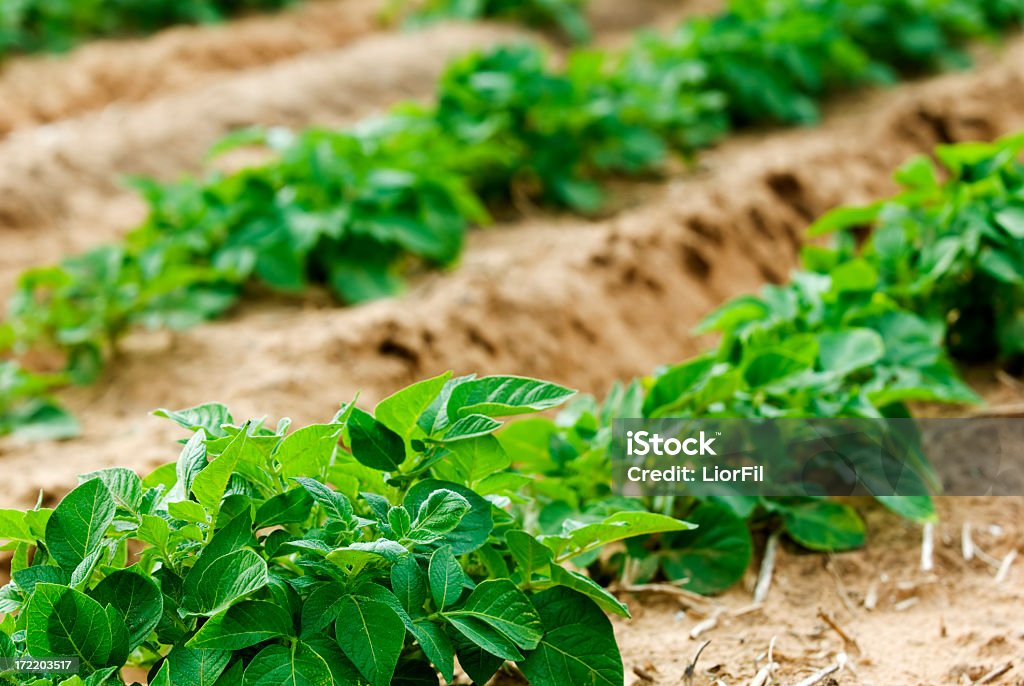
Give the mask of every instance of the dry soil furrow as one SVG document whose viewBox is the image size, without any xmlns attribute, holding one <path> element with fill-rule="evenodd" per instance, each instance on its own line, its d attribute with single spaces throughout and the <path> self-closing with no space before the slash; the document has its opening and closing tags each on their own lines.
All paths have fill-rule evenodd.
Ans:
<svg viewBox="0 0 1024 686">
<path fill-rule="evenodd" d="M 258 15 L 215 25 L 173 27 L 147 38 L 96 41 L 82 46 L 67 55 L 38 55 L 11 59 L 0 68 L 0 137 L 20 128 L 57 121 L 120 102 L 138 102 L 205 85 L 227 72 L 257 68 L 304 53 L 335 49 L 376 28 L 384 2 L 373 0 L 314 0 L 275 14 Z"/>
<path fill-rule="evenodd" d="M 85 425 L 84 437 L 64 444 L 19 445 L 9 440 L 0 443 L 4 468 L 25 478 L 0 484 L 0 504 L 31 502 L 39 486 L 58 491 L 72 483 L 74 474 L 107 465 L 127 464 L 142 470 L 172 458 L 166 447 L 174 429 L 143 414 L 149 408 L 184 406 L 218 398 L 235 408 L 239 416 L 291 414 L 298 422 L 327 417 L 335 405 L 361 389 L 368 404 L 406 383 L 450 368 L 463 372 L 527 374 L 556 380 L 590 392 L 603 392 L 609 384 L 694 353 L 704 344 L 688 333 L 697 320 L 724 299 L 783 277 L 793 264 L 806 221 L 836 204 L 865 201 L 892 190 L 888 174 L 906 157 L 941 142 L 993 136 L 1024 127 L 1024 43 L 1016 43 L 1002 61 L 973 73 L 951 75 L 897 90 L 867 94 L 843 105 L 820 128 L 779 133 L 762 139 L 740 138 L 705 159 L 709 170 L 699 178 L 677 181 L 640 207 L 601 224 L 548 218 L 475 235 L 462 266 L 451 274 L 428 276 L 403 297 L 348 309 L 268 303 L 248 307 L 234 318 L 180 334 L 135 335 L 102 384 L 66 393 L 66 399 Z"/>
</svg>

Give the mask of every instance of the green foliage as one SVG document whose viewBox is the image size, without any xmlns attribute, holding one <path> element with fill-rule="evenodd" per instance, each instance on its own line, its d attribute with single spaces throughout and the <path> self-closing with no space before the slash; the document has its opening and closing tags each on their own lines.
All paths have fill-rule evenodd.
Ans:
<svg viewBox="0 0 1024 686">
<path fill-rule="evenodd" d="M 64 51 L 89 38 L 147 33 L 175 24 L 219 21 L 227 16 L 246 12 L 277 9 L 288 4 L 288 0 L 190 0 L 183 2 L 176 0 L 120 0 L 115 4 L 98 0 L 14 0 L 0 5 L 0 61 L 9 54 L 45 51 Z"/>
<path fill-rule="evenodd" d="M 572 393 L 554 384 L 516 377 L 453 378 L 448 374 L 403 390 L 381 403 L 374 415 L 345 405 L 329 422 L 288 432 L 287 420 L 270 429 L 259 420 L 236 424 L 223 406 L 213 404 L 161 414 L 194 432 L 177 459 L 142 480 L 130 470 L 115 468 L 90 474 L 52 510 L 0 511 L 0 536 L 15 553 L 12 582 L 0 589 L 0 648 L 9 656 L 77 656 L 82 663 L 79 675 L 60 682 L 0 673 L 0 683 L 114 685 L 124 665 L 149 667 L 152 684 L 390 684 L 412 675 L 452 681 L 456 657 L 482 684 L 508 659 L 518 662 L 533 684 L 552 686 L 580 682 L 622 684 L 623 668 L 606 610 L 628 617 L 627 608 L 585 576 L 562 567 L 562 561 L 626 536 L 691 528 L 686 522 L 638 511 L 552 537 L 531 537 L 506 507 L 516 492 L 493 484 L 485 499 L 463 482 L 439 479 L 453 453 L 445 438 L 450 421 L 471 411 L 489 418 L 555 407 Z M 501 476 L 515 455 L 482 471 L 477 478 Z M 491 429 L 455 443 L 494 442 Z M 313 457 L 291 446 L 296 441 L 308 449 L 318 446 Z"/>
<path fill-rule="evenodd" d="M 996 142 L 942 146 L 935 151 L 947 175 L 943 181 L 929 160 L 911 160 L 895 176 L 905 189 L 895 197 L 866 208 L 839 209 L 819 220 L 811 234 L 839 233 L 834 247 L 805 247 L 803 268 L 786 284 L 765 286 L 760 293 L 730 300 L 706 318 L 696 331 L 721 335 L 715 349 L 626 386 L 616 385 L 602 405 L 583 397 L 555 419 L 536 418 L 512 425 L 500 434 L 501 444 L 522 457 L 515 467 L 538 478 L 529 485 L 537 501 L 525 504 L 526 516 L 548 533 L 620 510 L 642 509 L 681 516 L 700 525 L 698 529 L 627 541 L 626 551 L 601 562 L 585 555 L 576 562 L 596 565 L 595 576 L 606 576 L 608 563 L 632 579 L 646 580 L 661 574 L 699 592 L 720 592 L 740 578 L 750 558 L 751 544 L 745 521 L 780 527 L 797 543 L 813 550 L 846 550 L 864 543 L 864 523 L 849 505 L 817 498 L 722 497 L 711 499 L 659 497 L 640 501 L 612 496 L 609 454 L 612 418 L 907 418 L 911 402 L 969 404 L 981 401 L 959 376 L 950 355 L 974 359 L 1019 356 L 1024 308 L 1024 207 L 1021 203 L 1024 137 L 1015 135 Z M 878 497 L 880 503 L 900 515 L 923 523 L 936 517 L 930 498 L 924 496 Z M 922 487 L 937 481 L 925 456 L 910 437 L 905 466 Z M 866 239 L 858 242 L 853 230 L 870 226 Z M 864 472 L 862 479 L 883 477 Z"/>
<path fill-rule="evenodd" d="M 815 120 L 819 99 L 836 90 L 956 61 L 956 46 L 971 37 L 989 36 L 1021 19 L 1024 9 L 1015 4 L 890 0 L 850 3 L 833 0 L 737 0 L 715 17 L 690 19 L 666 37 L 646 33 L 618 51 L 576 50 L 557 64 L 535 45 L 501 46 L 459 58 L 444 72 L 431 106 L 406 104 L 346 131 L 240 131 L 213 146 L 214 157 L 241 146 L 258 146 L 268 154 L 264 162 L 244 169 L 166 184 L 136 181 L 150 208 L 149 218 L 120 244 L 100 247 L 55 266 L 30 270 L 22 276 L 0 333 L 0 390 L 0 433 L 28 424 L 33 435 L 63 436 L 74 426 L 45 396 L 45 390 L 64 379 L 79 383 L 94 381 L 125 332 L 138 326 L 182 328 L 222 315 L 253 287 L 294 294 L 318 284 L 328 287 L 344 302 L 355 303 L 397 292 L 410 268 L 451 266 L 458 258 L 467 229 L 489 222 L 487 206 L 501 208 L 534 200 L 591 214 L 603 208 L 602 181 L 614 176 L 656 174 L 672 153 L 687 156 L 719 139 L 735 126 L 754 122 L 797 123 Z M 984 252 L 984 267 L 996 281 L 1013 277 L 1004 252 Z M 513 3 L 464 3 L 451 8 L 469 14 L 511 12 Z M 62 376 L 35 376 L 26 359 L 62 360 Z M 577 3 L 540 0 L 514 7 L 530 15 L 544 7 L 555 14 Z M 999 313 L 1006 346 L 1022 338 L 1016 315 Z M 1010 235 L 1020 227 L 1019 211 L 1009 205 L 999 216 Z M 871 344 L 862 336 L 846 343 L 866 354 Z M 753 382 L 764 360 L 749 369 Z M 458 428 L 464 434 L 474 423 L 469 419 Z M 985 300 L 987 291 L 963 296 Z"/>
<path fill-rule="evenodd" d="M 820 255 L 818 268 L 826 268 L 828 263 L 858 256 L 878 274 L 878 286 L 900 305 L 935 321 L 947 321 L 946 342 L 953 356 L 974 362 L 1000 357 L 1007 361 L 1024 354 L 1024 200 L 1024 165 L 1020 158 L 1024 137 L 1018 134 L 992 143 L 941 146 L 936 151 L 942 173 L 926 158 L 914 158 L 895 174 L 904 191 L 892 199 L 867 207 L 837 210 L 821 218 L 812 228 L 812 235 L 841 230 L 848 237 L 861 226 L 871 226 L 870 240 L 859 246 L 847 238 L 838 253 Z"/>
<path fill-rule="evenodd" d="M 409 14 L 410 24 L 419 25 L 441 19 L 468 20 L 490 18 L 512 21 L 543 28 L 551 27 L 556 29 L 568 38 L 576 42 L 588 41 L 591 33 L 584 12 L 588 0 L 394 0 L 396 12 Z"/>
</svg>

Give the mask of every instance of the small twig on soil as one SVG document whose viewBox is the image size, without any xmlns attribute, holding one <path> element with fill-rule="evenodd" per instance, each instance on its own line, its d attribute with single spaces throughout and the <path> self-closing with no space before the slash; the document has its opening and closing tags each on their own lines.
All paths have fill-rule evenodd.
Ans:
<svg viewBox="0 0 1024 686">
<path fill-rule="evenodd" d="M 692 640 L 696 640 L 702 634 L 716 627 L 717 626 L 720 613 L 719 611 L 695 625 L 688 634 Z"/>
<path fill-rule="evenodd" d="M 873 580 L 866 594 L 863 603 L 866 610 L 871 611 L 875 609 L 878 601 L 878 582 Z"/>
<path fill-rule="evenodd" d="M 933 570 L 934 566 L 933 556 L 934 548 L 934 523 L 930 522 L 924 525 L 922 534 L 921 557 L 920 567 L 922 572 L 929 572 Z"/>
<path fill-rule="evenodd" d="M 649 584 L 620 584 L 609 589 L 613 592 L 644 593 L 652 593 L 670 595 L 685 601 L 691 605 L 701 607 L 704 611 L 717 606 L 707 597 L 671 584 L 661 583 L 651 583 Z"/>
<path fill-rule="evenodd" d="M 995 584 L 1002 584 L 1008 576 L 1011 567 L 1017 555 L 1017 550 L 1013 550 L 1003 558 L 995 578 Z"/>
<path fill-rule="evenodd" d="M 773 636 L 769 644 L 767 659 L 768 663 L 757 672 L 751 681 L 749 686 L 765 686 L 775 669 L 779 666 L 774 660 L 774 645 L 777 637 Z"/>
<path fill-rule="evenodd" d="M 1013 666 L 1013 662 L 1008 662 L 1001 667 L 995 668 L 983 676 L 975 683 L 981 685 L 991 683 L 1003 675 L 1011 670 Z"/>
<path fill-rule="evenodd" d="M 994 569 L 998 570 L 1001 565 L 1001 561 L 986 552 L 979 546 L 975 545 L 975 554 L 977 558 Z"/>
<path fill-rule="evenodd" d="M 632 670 L 635 675 L 643 681 L 650 683 L 656 682 L 656 678 L 648 672 L 642 668 L 638 666 L 634 666 Z"/>
<path fill-rule="evenodd" d="M 1015 418 L 1024 417 L 1024 403 L 1009 404 L 994 406 L 979 410 L 970 413 L 970 417 L 975 418 Z"/>
<path fill-rule="evenodd" d="M 711 640 L 706 640 L 697 650 L 692 661 L 690 663 L 685 669 L 683 679 L 686 686 L 692 686 L 693 681 L 696 671 L 697 662 L 705 648 L 710 644 Z"/>
<path fill-rule="evenodd" d="M 961 544 L 963 558 L 967 561 L 973 560 L 975 556 L 975 548 L 971 532 L 971 526 L 970 522 L 964 522 L 962 527 Z"/>
<path fill-rule="evenodd" d="M 794 686 L 814 686 L 832 674 L 840 670 L 846 662 L 846 654 L 840 653 L 837 657 L 834 664 L 820 670 L 793 685 Z"/>
<path fill-rule="evenodd" d="M 855 609 L 848 596 L 848 592 L 842 579 L 835 568 L 835 555 L 829 554 L 825 564 L 825 569 L 832 577 L 836 585 L 838 597 L 845 607 L 851 614 L 855 613 Z"/>
<path fill-rule="evenodd" d="M 914 606 L 918 603 L 920 599 L 918 597 L 914 596 L 901 601 L 895 604 L 893 607 L 894 610 L 899 612 L 904 611 Z"/>
<path fill-rule="evenodd" d="M 753 599 L 755 603 L 763 603 L 767 598 L 770 588 L 773 576 L 778 544 L 781 532 L 775 531 L 769 537 L 766 544 L 764 555 L 755 587 Z"/>
<path fill-rule="evenodd" d="M 844 643 L 856 650 L 858 654 L 862 652 L 856 640 L 841 627 L 829 614 L 819 607 L 817 611 L 817 616 L 823 621 L 843 639 Z"/>
</svg>

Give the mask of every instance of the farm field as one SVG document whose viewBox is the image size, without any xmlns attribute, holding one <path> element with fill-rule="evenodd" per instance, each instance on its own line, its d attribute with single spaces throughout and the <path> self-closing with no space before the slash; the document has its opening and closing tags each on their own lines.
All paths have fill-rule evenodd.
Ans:
<svg viewBox="0 0 1024 686">
<path fill-rule="evenodd" d="M 711 351 L 723 329 L 693 332 L 720 307 L 765 285 L 790 283 L 790 272 L 810 269 L 800 248 L 813 242 L 806 229 L 837 206 L 860 206 L 893 196 L 900 188 L 892 173 L 915 155 L 931 155 L 937 147 L 1010 136 L 1024 130 L 1024 40 L 1015 28 L 991 41 L 970 41 L 971 68 L 922 70 L 887 86 L 867 85 L 823 97 L 820 121 L 806 126 L 744 124 L 670 158 L 652 173 L 611 173 L 599 211 L 574 211 L 538 192 L 493 203 L 493 223 L 467 233 L 461 253 L 437 270 L 428 261 L 411 263 L 394 295 L 344 307 L 323 282 L 279 293 L 265 283 L 245 283 L 224 313 L 181 330 L 129 326 L 90 384 L 59 386 L 51 394 L 80 430 L 64 441 L 0 435 L 0 513 L 54 507 L 79 484 L 78 475 L 124 467 L 144 477 L 177 458 L 189 429 L 205 426 L 224 465 L 233 433 L 217 434 L 214 422 L 175 422 L 150 414 L 214 401 L 229 407 L 235 419 L 267 416 L 266 440 L 281 416 L 296 426 L 337 426 L 327 437 L 360 469 L 348 489 L 325 462 L 316 474 L 278 461 L 280 498 L 302 492 L 306 519 L 259 518 L 270 501 L 253 495 L 268 485 L 251 473 L 233 474 L 250 489 L 232 491 L 226 472 L 217 492 L 194 486 L 164 519 L 176 526 L 187 511 L 200 538 L 142 560 L 171 569 L 238 523 L 225 513 L 250 512 L 246 538 L 256 529 L 252 518 L 311 541 L 330 500 L 292 475 L 325 480 L 358 504 L 361 479 L 406 497 L 408 536 L 388 541 L 419 557 L 435 594 L 432 559 L 456 551 L 474 592 L 518 581 L 539 608 L 586 595 L 571 612 L 613 613 L 621 600 L 633 615 L 611 619 L 625 673 L 537 667 L 537 639 L 477 628 L 480 663 L 496 651 L 523 652 L 522 668 L 503 667 L 491 684 L 801 684 L 811 674 L 840 660 L 844 667 L 814 684 L 1024 684 L 1024 497 L 936 497 L 934 524 L 929 516 L 903 518 L 865 497 L 840 501 L 864 519 L 859 543 L 813 553 L 798 534 L 773 533 L 767 513 L 746 535 L 753 544 L 731 581 L 702 597 L 661 577 L 625 584 L 595 546 L 558 550 L 549 573 L 526 568 L 503 537 L 484 547 L 503 560 L 446 539 L 457 527 L 431 529 L 422 508 L 430 500 L 470 518 L 473 498 L 457 489 L 428 493 L 419 485 L 454 482 L 483 494 L 482 482 L 430 464 L 431 449 L 455 449 L 439 433 L 453 429 L 424 413 L 403 429 L 407 462 L 378 466 L 384 458 L 355 436 L 403 433 L 378 408 L 373 415 L 339 407 L 356 397 L 367 412 L 400 389 L 454 370 L 454 375 L 515 376 L 552 382 L 530 390 L 448 409 L 463 412 L 488 426 L 468 439 L 510 446 L 494 417 L 541 411 L 542 418 L 567 399 L 560 386 L 603 399 L 613 387 Z M 0 299 L 17 298 L 19 274 L 126 238 L 151 216 L 151 206 L 126 177 L 148 177 L 162 183 L 216 169 L 229 176 L 250 165 L 265 162 L 268 151 L 244 146 L 211 160 L 206 151 L 230 133 L 252 127 L 347 129 L 409 100 L 428 106 L 451 60 L 475 50 L 531 40 L 546 47 L 558 65 L 574 50 L 559 32 L 512 21 L 435 22 L 413 30 L 383 23 L 384 2 L 313 0 L 271 14 L 246 15 L 211 25 L 166 28 L 152 35 L 84 43 L 61 57 L 33 54 L 0 61 Z M 587 13 L 593 49 L 625 50 L 639 29 L 667 32 L 680 21 L 722 12 L 726 3 L 696 0 L 591 1 Z M 968 394 L 1018 417 L 1024 394 L 1019 364 L 1002 364 L 997 353 L 962 364 L 959 380 L 909 404 L 921 416 L 969 416 Z M 126 543 L 111 543 L 109 559 L 84 569 L 99 540 L 130 518 L 155 518 L 159 507 L 140 499 L 128 508 L 111 480 L 100 489 L 118 502 L 113 516 L 78 554 L 53 542 L 45 521 L 48 566 L 69 577 L 43 589 L 78 585 L 78 594 L 104 597 L 101 585 Z M 33 525 L 0 517 L 2 578 L 26 570 Z M 310 672 L 295 683 L 382 684 L 387 666 L 338 639 L 350 675 L 317 681 Z M 230 602 L 179 597 L 182 623 L 210 644 Z M 276 683 L 282 672 L 260 672 L 252 643 L 228 649 L 238 656 L 216 683 Z M 154 684 L 200 683 L 172 659 L 126 669 L 120 678 Z M 268 633 L 266 664 L 309 649 L 306 659 L 331 663 L 315 640 Z M 582 563 L 595 577 L 606 562 L 614 572 L 602 581 L 619 600 L 557 580 L 559 564 Z M 1020 359 L 1021 264 L 1005 282 L 1016 301 L 996 347 Z M 530 506 L 514 498 L 547 496 L 527 485 L 485 494 L 503 499 L 512 527 L 528 529 Z M 55 372 L 61 363 L 57 344 L 11 354 L 0 329 L 0 357 Z M 266 553 L 272 574 L 291 575 L 310 551 L 281 541 L 277 557 L 268 554 L 269 538 L 254 546 Z M 644 511 L 636 535 L 677 536 L 676 519 Z M 410 634 L 400 665 L 438 663 L 421 634 Z M 753 603 L 765 550 L 778 545 L 771 588 L 763 602 Z M 399 591 L 394 570 L 377 594 L 346 596 L 384 607 Z M 279 599 L 261 587 L 236 594 L 230 601 L 271 604 Z M 340 564 L 350 582 L 382 561 Z M 173 494 L 174 473 L 138 482 Z M 0 595 L 0 615 L 22 608 L 23 598 Z M 390 683 L 434 683 L 413 668 Z M 1008 253 L 1019 257 L 1024 238 L 1009 229 Z M 379 532 L 399 529 L 385 503 Z M 605 556 L 620 550 L 626 533 L 608 538 Z M 125 645 L 138 657 L 150 632 Z M 964 549 L 965 530 L 980 552 L 969 556 Z M 935 542 L 923 564 L 922 536 Z M 9 657 L 0 622 L 0 657 Z M 1021 149 L 998 163 L 1012 166 Z"/>
</svg>

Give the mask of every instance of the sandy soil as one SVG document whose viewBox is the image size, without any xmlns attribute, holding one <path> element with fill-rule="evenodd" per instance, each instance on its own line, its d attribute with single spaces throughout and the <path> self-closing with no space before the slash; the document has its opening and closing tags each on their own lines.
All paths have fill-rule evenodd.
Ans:
<svg viewBox="0 0 1024 686">
<path fill-rule="evenodd" d="M 263 66 L 300 54 L 337 48 L 377 27 L 379 14 L 385 3 L 381 0 L 312 0 L 279 13 L 247 17 L 219 25 L 174 27 L 147 38 L 96 41 L 82 46 L 67 55 L 40 55 L 11 59 L 0 70 L 0 138 L 18 128 L 53 122 L 120 102 L 137 102 L 205 85 L 226 73 Z"/>
<path fill-rule="evenodd" d="M 697 665 L 693 686 L 747 684 L 767 662 L 764 656 L 773 637 L 777 684 L 795 684 L 815 671 L 835 663 L 838 652 L 848 655 L 848 667 L 822 683 L 867 686 L 930 686 L 984 683 L 1020 686 L 1024 681 L 1024 566 L 1019 558 L 1001 583 L 996 582 L 997 569 L 992 565 L 1013 551 L 1024 552 L 1024 498 L 939 498 L 940 524 L 936 527 L 933 571 L 921 572 L 921 530 L 874 507 L 868 507 L 869 545 L 863 550 L 828 556 L 809 554 L 784 544 L 780 551 L 768 601 L 752 610 L 750 597 L 757 570 L 752 568 L 745 582 L 708 604 L 650 594 L 632 604 L 634 619 L 615 623 L 624 655 L 628 685 L 689 684 L 683 676 L 701 642 L 710 640 Z M 970 524 L 972 541 L 993 561 L 965 561 L 960 550 L 964 524 Z M 693 629 L 718 613 L 718 624 L 691 639 Z M 986 682 L 984 677 L 1009 665 L 1008 671 Z M 832 628 L 818 611 L 825 613 L 839 629 Z"/>
</svg>

